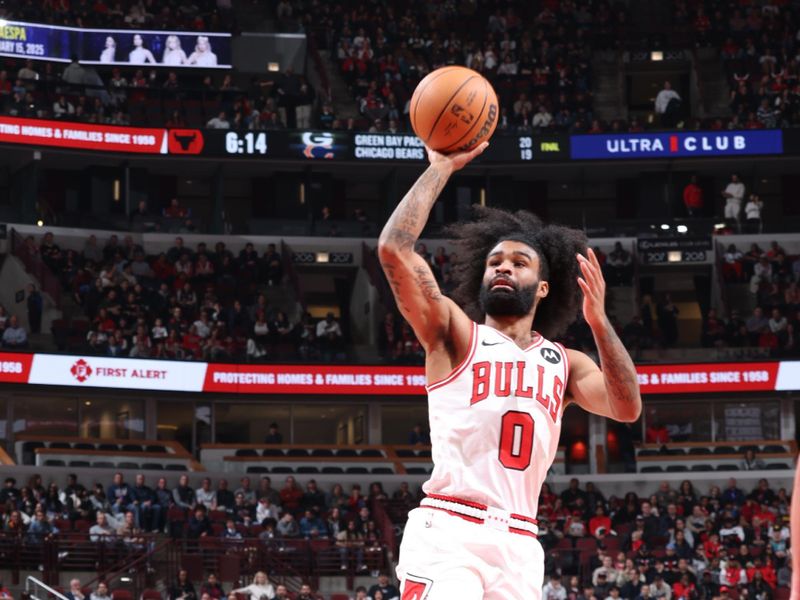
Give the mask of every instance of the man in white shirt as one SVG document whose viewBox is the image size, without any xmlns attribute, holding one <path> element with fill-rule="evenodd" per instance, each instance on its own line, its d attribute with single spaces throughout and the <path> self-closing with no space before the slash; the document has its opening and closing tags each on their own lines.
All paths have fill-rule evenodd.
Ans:
<svg viewBox="0 0 800 600">
<path fill-rule="evenodd" d="M 548 112 L 544 106 L 540 106 L 537 112 L 532 119 L 532 123 L 533 127 L 538 128 L 545 128 L 551 125 L 552 119 L 552 115 Z"/>
<path fill-rule="evenodd" d="M 27 334 L 24 328 L 19 325 L 18 318 L 13 314 L 9 319 L 6 328 L 3 333 L 2 338 L 2 347 L 10 349 L 17 349 L 27 347 Z"/>
<path fill-rule="evenodd" d="M 566 600 L 567 595 L 566 588 L 561 585 L 561 581 L 559 575 L 552 575 L 548 583 L 544 585 L 542 592 L 542 600 Z"/>
<path fill-rule="evenodd" d="M 201 487 L 195 490 L 195 497 L 198 505 L 203 505 L 209 510 L 216 510 L 216 491 L 211 488 L 211 482 L 210 478 L 204 478 L 202 481 Z"/>
<path fill-rule="evenodd" d="M 761 211 L 763 207 L 763 203 L 757 194 L 750 194 L 748 201 L 744 209 L 746 221 L 746 228 L 748 233 L 756 233 L 760 232 L 762 220 L 761 219 Z"/>
<path fill-rule="evenodd" d="M 230 129 L 230 123 L 227 119 L 226 115 L 224 111 L 221 111 L 218 116 L 211 119 L 207 122 L 206 127 L 212 129 Z"/>
<path fill-rule="evenodd" d="M 670 81 L 665 81 L 663 89 L 658 94 L 655 101 L 655 112 L 661 116 L 661 122 L 664 127 L 674 127 L 675 125 L 677 114 L 680 108 L 681 97 L 676 91 L 672 89 Z"/>
<path fill-rule="evenodd" d="M 726 204 L 724 210 L 724 215 L 725 219 L 731 219 L 736 220 L 738 225 L 743 199 L 745 194 L 745 185 L 739 180 L 738 175 L 734 173 L 731 177 L 731 181 L 726 187 L 722 194 L 726 200 Z"/>
<path fill-rule="evenodd" d="M 334 313 L 328 312 L 325 319 L 317 323 L 316 334 L 318 339 L 329 338 L 331 337 L 340 338 L 342 334 L 339 323 L 334 318 Z"/>
</svg>

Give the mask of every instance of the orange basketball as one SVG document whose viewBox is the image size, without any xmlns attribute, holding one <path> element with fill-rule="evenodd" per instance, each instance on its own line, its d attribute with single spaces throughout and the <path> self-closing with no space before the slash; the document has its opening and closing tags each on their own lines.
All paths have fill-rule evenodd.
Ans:
<svg viewBox="0 0 800 600">
<path fill-rule="evenodd" d="M 489 82 L 477 72 L 462 66 L 448 66 L 433 71 L 424 78 L 415 89 L 410 105 L 410 119 L 412 127 L 419 138 L 429 147 L 440 152 L 447 153 L 471 149 L 491 137 L 499 119 L 499 108 L 496 94 Z"/>
</svg>

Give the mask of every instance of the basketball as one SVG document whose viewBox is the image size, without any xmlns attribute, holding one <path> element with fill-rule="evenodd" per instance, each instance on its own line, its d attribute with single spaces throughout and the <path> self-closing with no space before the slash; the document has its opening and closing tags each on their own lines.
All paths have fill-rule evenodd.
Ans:
<svg viewBox="0 0 800 600">
<path fill-rule="evenodd" d="M 490 83 L 478 72 L 459 66 L 448 66 L 433 71 L 420 82 L 413 93 L 410 106 L 410 119 L 412 128 L 419 138 L 431 149 L 444 153 L 469 150 L 491 137 L 499 120 L 499 110 L 497 96 Z"/>
</svg>

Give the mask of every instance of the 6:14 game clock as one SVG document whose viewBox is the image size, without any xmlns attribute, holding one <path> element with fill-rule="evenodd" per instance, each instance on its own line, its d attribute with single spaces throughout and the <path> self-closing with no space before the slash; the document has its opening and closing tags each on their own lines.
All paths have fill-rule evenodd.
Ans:
<svg viewBox="0 0 800 600">
<path fill-rule="evenodd" d="M 225 137 L 225 149 L 228 154 L 251 155 L 257 154 L 266 155 L 267 151 L 267 135 L 263 132 L 253 133 L 255 132 L 240 133 L 233 131 L 229 131 Z"/>
</svg>

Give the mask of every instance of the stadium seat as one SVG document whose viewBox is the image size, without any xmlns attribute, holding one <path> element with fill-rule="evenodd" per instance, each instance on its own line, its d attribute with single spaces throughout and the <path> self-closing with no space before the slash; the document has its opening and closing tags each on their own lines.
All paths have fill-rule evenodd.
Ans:
<svg viewBox="0 0 800 600">
<path fill-rule="evenodd" d="M 75 460 L 73 461 L 69 461 L 68 466 L 78 468 L 84 468 L 91 467 L 91 463 L 89 461 L 81 460 Z"/>
<path fill-rule="evenodd" d="M 732 446 L 717 446 L 714 450 L 714 454 L 738 454 L 737 450 Z"/>
<path fill-rule="evenodd" d="M 141 600 L 163 600 L 161 592 L 155 589 L 145 589 L 141 595 Z"/>
<path fill-rule="evenodd" d="M 666 468 L 666 472 L 684 472 L 688 471 L 688 467 L 685 465 L 668 465 Z"/>
<path fill-rule="evenodd" d="M 292 474 L 294 473 L 294 469 L 292 467 L 286 466 L 276 466 L 272 468 L 271 472 L 274 474 Z"/>
<path fill-rule="evenodd" d="M 789 464 L 783 463 L 768 463 L 764 466 L 766 470 L 790 470 L 791 468 Z"/>
<path fill-rule="evenodd" d="M 89 450 L 93 451 L 97 449 L 96 448 L 95 444 L 87 443 L 84 442 L 74 443 L 73 448 L 77 450 Z"/>
<path fill-rule="evenodd" d="M 686 450 L 683 448 L 669 448 L 666 450 L 666 454 L 670 456 L 682 456 L 686 454 Z"/>
<path fill-rule="evenodd" d="M 299 474 L 317 474 L 320 472 L 318 467 L 312 466 L 300 466 L 295 470 Z"/>
<path fill-rule="evenodd" d="M 719 464 L 716 468 L 717 471 L 738 471 L 739 469 L 738 465 L 732 464 Z"/>
<path fill-rule="evenodd" d="M 309 451 L 305 449 L 292 448 L 287 450 L 287 456 L 292 457 L 309 457 Z"/>
<path fill-rule="evenodd" d="M 711 450 L 706 447 L 696 447 L 688 449 L 688 455 L 708 455 L 712 454 Z"/>
<path fill-rule="evenodd" d="M 414 475 L 422 475 L 427 474 L 427 472 L 425 468 L 419 467 L 410 467 L 406 469 L 407 474 Z"/>
<path fill-rule="evenodd" d="M 92 463 L 92 467 L 95 468 L 115 468 L 115 467 L 114 463 L 106 461 L 97 461 Z"/>
<path fill-rule="evenodd" d="M 44 461 L 44 466 L 51 467 L 62 467 L 66 466 L 65 462 L 64 460 L 54 459 L 49 459 Z"/>
<path fill-rule="evenodd" d="M 258 455 L 257 451 L 253 449 L 237 449 L 234 455 L 237 457 L 257 457 Z"/>
<path fill-rule="evenodd" d="M 161 445 L 148 445 L 144 448 L 146 452 L 155 453 L 166 453 L 167 451 L 166 447 Z"/>
<path fill-rule="evenodd" d="M 432 456 L 431 450 L 426 449 L 424 450 L 420 450 L 417 454 L 418 457 L 425 458 L 431 458 Z"/>
<path fill-rule="evenodd" d="M 321 474 L 340 474 L 344 473 L 343 467 L 333 466 L 324 466 L 321 470 Z"/>
<path fill-rule="evenodd" d="M 159 463 L 156 463 L 151 462 L 147 463 L 143 463 L 141 466 L 142 469 L 147 470 L 162 470 L 164 469 L 163 464 Z"/>
<path fill-rule="evenodd" d="M 121 469 L 131 469 L 138 470 L 140 467 L 138 463 L 128 462 L 121 462 L 117 464 L 117 467 Z"/>
<path fill-rule="evenodd" d="M 188 470 L 186 466 L 182 464 L 168 464 L 165 466 L 165 470 L 170 471 L 186 471 Z"/>
<path fill-rule="evenodd" d="M 787 448 L 783 446 L 779 445 L 765 445 L 762 450 L 763 453 L 783 453 L 787 452 Z"/>
<path fill-rule="evenodd" d="M 123 444 L 121 448 L 122 451 L 129 452 L 142 452 L 143 450 L 142 446 L 137 444 Z"/>
<path fill-rule="evenodd" d="M 660 466 L 645 466 L 640 469 L 641 474 L 642 473 L 659 473 L 663 472 L 663 468 Z"/>
<path fill-rule="evenodd" d="M 258 466 L 248 466 L 245 472 L 248 474 L 265 474 L 269 472 L 268 467 Z"/>
<path fill-rule="evenodd" d="M 262 451 L 262 456 L 267 457 L 282 457 L 286 455 L 283 450 L 276 448 L 267 448 Z"/>
<path fill-rule="evenodd" d="M 660 451 L 649 449 L 638 450 L 638 456 L 643 457 L 648 457 L 657 456 L 661 453 L 658 452 Z"/>
<path fill-rule="evenodd" d="M 334 455 L 333 450 L 329 449 L 312 449 L 311 456 L 318 457 L 333 457 Z"/>
<path fill-rule="evenodd" d="M 394 474 L 394 472 L 391 468 L 387 467 L 376 467 L 371 470 L 372 474 L 379 475 L 389 475 Z"/>
<path fill-rule="evenodd" d="M 104 443 L 102 443 L 97 446 L 98 451 L 99 450 L 104 451 L 109 451 L 118 452 L 120 447 L 116 444 Z"/>
<path fill-rule="evenodd" d="M 351 448 L 342 448 L 337 450 L 336 455 L 338 457 L 356 457 L 357 455 L 356 451 Z"/>
<path fill-rule="evenodd" d="M 72 445 L 66 442 L 51 442 L 48 447 L 51 449 L 72 449 Z"/>
<path fill-rule="evenodd" d="M 708 464 L 695 464 L 697 465 L 692 465 L 690 470 L 694 472 L 706 472 L 713 471 L 714 469 L 712 465 Z"/>
<path fill-rule="evenodd" d="M 398 457 L 403 458 L 409 458 L 416 457 L 416 452 L 410 449 L 397 449 L 395 452 Z"/>
<path fill-rule="evenodd" d="M 382 452 L 376 449 L 364 449 L 360 451 L 360 456 L 363 457 L 378 458 L 382 458 L 383 456 Z"/>
<path fill-rule="evenodd" d="M 345 469 L 345 473 L 348 474 L 366 474 L 370 471 L 365 467 L 359 466 L 355 466 L 353 467 L 346 467 Z"/>
</svg>

